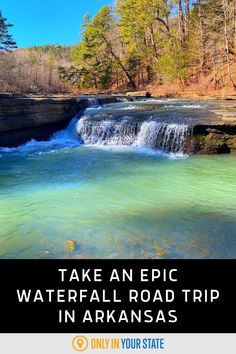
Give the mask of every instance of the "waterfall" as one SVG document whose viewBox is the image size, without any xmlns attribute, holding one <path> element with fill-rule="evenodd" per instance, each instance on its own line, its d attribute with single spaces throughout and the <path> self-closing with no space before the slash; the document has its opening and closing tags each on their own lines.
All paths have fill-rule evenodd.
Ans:
<svg viewBox="0 0 236 354">
<path fill-rule="evenodd" d="M 63 130 L 57 132 L 53 134 L 52 139 L 57 140 L 61 139 L 61 140 L 78 142 L 78 135 L 76 132 L 76 125 L 78 121 L 78 118 L 74 117 L 76 118 L 73 118 L 67 127 Z"/>
<path fill-rule="evenodd" d="M 185 124 L 179 124 L 151 121 L 153 120 L 142 122 L 135 122 L 129 119 L 115 120 L 107 119 L 93 120 L 89 119 L 89 116 L 85 116 L 77 123 L 77 132 L 85 144 L 94 145 L 103 145 L 118 146 L 122 145 L 148 148 L 156 150 L 160 150 L 169 153 L 182 153 L 186 152 L 186 147 L 187 139 L 190 133 L 189 125 Z"/>
<path fill-rule="evenodd" d="M 96 97 L 89 97 L 87 98 L 89 105 L 89 107 L 96 107 L 100 106 L 100 102 L 98 98 Z"/>
<path fill-rule="evenodd" d="M 186 148 L 187 139 L 189 135 L 189 126 L 186 124 L 176 124 L 160 123 L 153 121 L 148 122 L 144 122 L 142 125 L 135 144 L 137 146 L 150 148 L 156 150 L 161 150 L 165 152 L 180 153 L 185 152 Z"/>
<path fill-rule="evenodd" d="M 89 97 L 90 107 L 76 116 L 65 129 L 57 132 L 53 134 L 50 140 L 46 141 L 37 141 L 33 140 L 17 148 L 13 148 L 12 151 L 42 151 L 49 151 L 60 148 L 77 147 L 81 144 L 103 146 L 128 146 L 162 151 L 166 153 L 182 154 L 187 152 L 188 142 L 192 129 L 183 119 L 181 123 L 173 123 L 173 117 L 163 117 L 161 122 L 156 116 L 148 117 L 137 112 L 136 107 L 129 105 L 126 106 L 122 105 L 117 110 L 117 105 L 109 106 L 108 110 L 99 105 L 99 100 L 95 97 Z M 124 109 L 128 109 L 132 111 L 124 116 Z"/>
<path fill-rule="evenodd" d="M 87 120 L 85 116 L 77 123 L 77 131 L 79 135 L 85 144 L 100 145 L 109 145 L 113 146 L 122 145 L 126 145 L 131 146 L 134 142 L 137 136 L 139 127 L 137 123 L 124 120 L 117 122 L 110 120 L 103 120 L 99 121 L 91 120 Z"/>
</svg>

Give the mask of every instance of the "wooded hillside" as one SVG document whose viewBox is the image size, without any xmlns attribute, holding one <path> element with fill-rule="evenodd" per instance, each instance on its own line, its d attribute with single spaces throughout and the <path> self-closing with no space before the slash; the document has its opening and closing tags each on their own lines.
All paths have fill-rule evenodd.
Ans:
<svg viewBox="0 0 236 354">
<path fill-rule="evenodd" d="M 236 53 L 236 0 L 197 0 L 193 3 L 188 0 L 117 0 L 114 9 L 107 6 L 101 9 L 92 20 L 87 14 L 84 19 L 82 41 L 71 51 L 74 64 L 69 70 L 64 70 L 64 78 L 74 85 L 80 87 L 95 87 L 99 89 L 137 87 L 145 87 L 150 84 L 154 86 L 176 84 L 184 87 L 198 84 L 202 85 L 202 89 L 218 89 L 225 86 L 235 87 L 236 78 L 234 72 Z"/>
<path fill-rule="evenodd" d="M 157 91 L 163 87 L 204 91 L 226 88 L 232 90 L 236 88 L 236 0 L 197 0 L 193 3 L 189 0 L 117 0 L 113 8 L 105 6 L 91 19 L 88 13 L 84 18 L 82 26 L 82 40 L 73 47 L 49 46 L 19 49 L 10 53 L 0 52 L 0 89 L 4 91 L 13 90 L 17 91 L 54 92 L 73 90 L 91 91 L 92 90 L 149 89 Z"/>
<path fill-rule="evenodd" d="M 62 46 L 58 46 L 46 46 L 26 48 L 4 53 L 0 53 L 0 91 L 5 92 L 36 93 L 55 93 L 66 92 L 71 89 L 71 85 L 61 82 L 59 75 L 58 68 L 61 64 L 64 68 L 71 64 L 71 47 Z"/>
</svg>

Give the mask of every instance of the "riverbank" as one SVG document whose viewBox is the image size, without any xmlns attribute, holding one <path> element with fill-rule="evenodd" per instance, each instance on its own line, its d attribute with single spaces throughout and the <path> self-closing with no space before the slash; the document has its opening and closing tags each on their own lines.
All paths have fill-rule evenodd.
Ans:
<svg viewBox="0 0 236 354">
<path fill-rule="evenodd" d="M 32 139 L 39 140 L 48 140 L 52 134 L 59 130 L 64 129 L 75 116 L 82 113 L 86 108 L 96 105 L 101 105 L 128 100 L 134 102 L 143 98 L 150 102 L 147 97 L 151 96 L 145 91 L 136 92 L 118 93 L 111 95 L 88 96 L 86 95 L 80 97 L 68 95 L 38 96 L 33 95 L 3 94 L 0 95 L 0 146 L 5 147 L 16 147 Z M 193 124 L 191 137 L 188 140 L 187 148 L 188 152 L 196 154 L 216 154 L 236 152 L 236 100 L 228 98 L 224 100 L 214 99 L 215 103 L 204 112 L 204 120 L 199 119 Z M 153 105 L 152 109 L 154 114 L 161 117 L 162 113 L 159 98 L 152 98 Z M 191 115 L 191 110 L 183 113 Z M 184 100 L 183 96 L 180 100 Z M 192 101 L 187 100 L 187 103 Z"/>
</svg>

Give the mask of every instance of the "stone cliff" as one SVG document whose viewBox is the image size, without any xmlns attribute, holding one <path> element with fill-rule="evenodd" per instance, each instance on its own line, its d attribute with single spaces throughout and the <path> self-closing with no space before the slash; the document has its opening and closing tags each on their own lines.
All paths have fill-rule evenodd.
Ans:
<svg viewBox="0 0 236 354">
<path fill-rule="evenodd" d="M 77 114 L 80 109 L 83 109 L 83 102 L 78 103 L 76 98 L 45 98 L 41 97 L 34 98 L 11 95 L 0 95 L 0 146 L 5 146 L 12 147 L 22 144 L 31 139 L 46 139 L 56 130 L 64 128 L 73 117 Z"/>
<path fill-rule="evenodd" d="M 236 153 L 236 111 L 231 111 L 220 110 L 212 112 L 215 114 L 215 118 L 201 124 L 198 124 L 193 127 L 192 141 L 191 142 L 192 148 L 192 152 L 198 154 L 212 154 L 231 153 Z"/>
</svg>

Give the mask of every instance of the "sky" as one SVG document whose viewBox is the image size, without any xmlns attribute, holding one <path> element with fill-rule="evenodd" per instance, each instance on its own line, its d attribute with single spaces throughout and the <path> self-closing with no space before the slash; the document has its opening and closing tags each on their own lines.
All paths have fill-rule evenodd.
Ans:
<svg viewBox="0 0 236 354">
<path fill-rule="evenodd" d="M 0 11 L 2 11 L 3 16 L 7 18 L 8 22 L 14 25 L 9 31 L 17 43 L 18 47 L 28 47 L 36 45 L 54 44 L 67 45 L 72 45 L 79 41 L 80 37 L 81 23 L 84 15 L 89 12 L 91 16 L 94 16 L 99 9 L 104 6 L 113 4 L 113 0 L 0 0 Z"/>
</svg>

